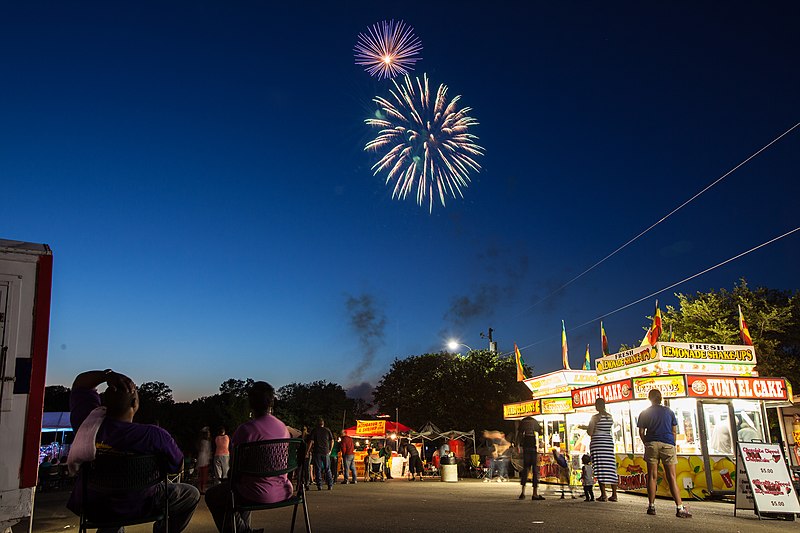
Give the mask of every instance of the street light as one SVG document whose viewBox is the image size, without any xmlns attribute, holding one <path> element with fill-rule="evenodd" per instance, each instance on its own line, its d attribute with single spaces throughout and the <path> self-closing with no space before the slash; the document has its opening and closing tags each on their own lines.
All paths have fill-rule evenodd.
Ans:
<svg viewBox="0 0 800 533">
<path fill-rule="evenodd" d="M 469 346 L 463 343 L 461 343 L 453 339 L 451 339 L 448 343 L 448 348 L 453 351 L 457 350 L 459 346 L 462 346 L 467 348 L 470 352 L 474 350 Z"/>
</svg>

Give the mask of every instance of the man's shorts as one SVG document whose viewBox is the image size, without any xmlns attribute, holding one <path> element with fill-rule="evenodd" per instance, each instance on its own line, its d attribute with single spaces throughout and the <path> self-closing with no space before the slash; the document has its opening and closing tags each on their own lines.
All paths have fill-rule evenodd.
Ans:
<svg viewBox="0 0 800 533">
<path fill-rule="evenodd" d="M 645 444 L 645 449 L 644 458 L 647 463 L 657 465 L 659 461 L 666 465 L 672 465 L 677 464 L 677 454 L 675 445 L 668 444 L 657 441 L 653 441 Z"/>
</svg>

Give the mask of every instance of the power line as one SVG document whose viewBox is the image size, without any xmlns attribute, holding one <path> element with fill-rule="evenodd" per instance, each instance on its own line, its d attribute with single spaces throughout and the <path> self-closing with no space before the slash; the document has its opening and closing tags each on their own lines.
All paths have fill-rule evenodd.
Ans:
<svg viewBox="0 0 800 533">
<path fill-rule="evenodd" d="M 571 329 L 571 331 L 577 330 L 630 307 L 660 294 L 677 286 L 700 276 L 740 258 L 796 232 L 800 231 L 800 227 L 797 227 L 752 248 L 727 259 L 719 263 L 652 293 L 629 303 L 607 313 L 598 316 Z M 518 348 L 523 350 L 551 339 L 547 338 Z"/>
<path fill-rule="evenodd" d="M 539 304 L 553 296 L 592 270 L 624 249 L 691 202 L 754 158 L 763 152 L 782 138 L 800 126 L 800 121 L 734 167 L 711 183 L 647 228 L 606 256 L 582 272 L 522 311 L 518 316 L 528 311 Z"/>
</svg>

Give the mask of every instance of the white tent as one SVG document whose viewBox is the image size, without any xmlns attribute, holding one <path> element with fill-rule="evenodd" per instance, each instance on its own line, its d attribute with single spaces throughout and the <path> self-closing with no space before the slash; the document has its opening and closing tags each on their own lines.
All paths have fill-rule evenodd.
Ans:
<svg viewBox="0 0 800 533">
<path fill-rule="evenodd" d="M 475 436 L 475 431 L 473 430 L 466 432 L 459 431 L 455 430 L 440 433 L 441 436 L 450 440 L 454 439 L 458 439 L 467 442 L 465 441 L 471 440 L 473 444 L 473 454 L 477 450 Z"/>
<path fill-rule="evenodd" d="M 441 431 L 436 425 L 429 421 L 418 431 L 411 431 L 409 435 L 411 440 L 419 439 L 423 440 L 429 440 L 431 441 L 436 440 L 442 437 Z"/>
</svg>

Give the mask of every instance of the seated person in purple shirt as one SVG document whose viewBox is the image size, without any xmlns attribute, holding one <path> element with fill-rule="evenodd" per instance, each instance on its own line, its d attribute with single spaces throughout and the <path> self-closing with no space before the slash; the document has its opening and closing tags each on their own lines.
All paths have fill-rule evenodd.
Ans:
<svg viewBox="0 0 800 533">
<path fill-rule="evenodd" d="M 253 419 L 240 425 L 231 437 L 231 452 L 234 463 L 236 446 L 243 443 L 277 439 L 290 438 L 289 432 L 284 423 L 271 414 L 274 401 L 274 388 L 263 380 L 254 383 L 248 392 L 248 397 Z M 241 501 L 256 503 L 273 503 L 285 500 L 292 496 L 293 486 L 285 474 L 268 478 L 252 477 L 248 478 L 243 476 L 233 487 Z M 230 523 L 224 524 L 226 510 L 230 510 L 231 500 L 230 496 L 231 486 L 229 481 L 225 481 L 207 490 L 205 497 L 206 504 L 214 519 L 219 532 L 232 530 L 232 520 L 237 520 L 236 531 L 246 533 L 251 532 L 262 533 L 263 529 L 250 529 L 249 513 L 227 513 Z"/>
<path fill-rule="evenodd" d="M 95 439 L 95 449 L 142 454 L 155 454 L 163 457 L 170 472 L 175 473 L 182 471 L 183 456 L 169 432 L 154 425 L 133 423 L 133 418 L 139 407 L 138 393 L 135 384 L 126 376 L 109 370 L 85 372 L 77 376 L 72 386 L 70 398 L 71 424 L 76 433 L 89 415 L 102 417 Z M 88 516 L 94 520 L 107 520 L 116 518 L 143 516 L 163 506 L 165 496 L 169 501 L 169 532 L 180 532 L 186 528 L 199 501 L 199 492 L 195 487 L 186 484 L 170 483 L 165 494 L 163 484 L 146 492 L 138 492 L 112 497 L 101 494 L 89 494 L 92 509 L 88 510 Z M 81 511 L 82 482 L 78 479 L 66 507 L 77 514 Z M 165 531 L 164 522 L 155 522 L 153 529 L 154 533 Z M 104 383 L 109 385 L 101 398 L 95 387 Z M 99 529 L 98 533 L 118 531 L 115 529 Z M 100 410 L 92 414 L 101 405 L 106 408 L 104 414 Z"/>
</svg>

